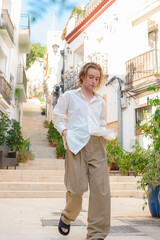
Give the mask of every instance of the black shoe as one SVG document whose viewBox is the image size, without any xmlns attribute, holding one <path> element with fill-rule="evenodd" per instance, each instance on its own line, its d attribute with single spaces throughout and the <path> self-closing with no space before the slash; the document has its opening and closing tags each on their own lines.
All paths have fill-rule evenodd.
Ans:
<svg viewBox="0 0 160 240">
<path fill-rule="evenodd" d="M 62 220 L 62 214 L 59 222 L 58 229 L 61 234 L 66 236 L 67 235 L 69 234 L 70 230 L 70 223 L 69 225 L 65 224 Z M 63 232 L 61 228 L 64 228 L 68 230 L 68 232 L 64 233 L 66 232 Z"/>
<path fill-rule="evenodd" d="M 100 238 L 99 238 L 96 240 L 105 240 Z"/>
</svg>

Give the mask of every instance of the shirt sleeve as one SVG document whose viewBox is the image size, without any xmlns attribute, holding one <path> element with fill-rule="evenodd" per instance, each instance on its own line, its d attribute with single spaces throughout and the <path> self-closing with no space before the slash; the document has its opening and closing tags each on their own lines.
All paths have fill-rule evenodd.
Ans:
<svg viewBox="0 0 160 240">
<path fill-rule="evenodd" d="M 104 100 L 102 98 L 102 106 L 100 118 L 100 125 L 101 127 L 105 127 L 107 130 L 107 126 L 105 118 L 106 112 L 106 105 Z"/>
<path fill-rule="evenodd" d="M 115 139 L 115 130 L 113 129 L 107 129 L 107 124 L 105 119 L 106 111 L 106 104 L 104 100 L 103 100 L 102 104 L 102 108 L 100 118 L 100 126 L 103 130 L 103 135 L 104 133 L 103 137 L 106 139 L 110 140 Z"/>
<path fill-rule="evenodd" d="M 63 131 L 63 130 L 68 128 L 66 126 L 67 118 L 66 114 L 68 107 L 68 105 L 69 101 L 66 93 L 65 93 L 63 94 L 59 97 L 59 98 L 57 103 L 54 108 L 53 113 L 53 122 L 55 127 L 58 131 L 61 135 Z"/>
</svg>

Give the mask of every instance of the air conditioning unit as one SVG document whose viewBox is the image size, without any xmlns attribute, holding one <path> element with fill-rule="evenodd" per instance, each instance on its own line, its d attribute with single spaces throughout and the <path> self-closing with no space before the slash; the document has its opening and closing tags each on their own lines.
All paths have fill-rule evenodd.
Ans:
<svg viewBox="0 0 160 240">
<path fill-rule="evenodd" d="M 128 98 L 124 97 L 122 98 L 121 99 L 121 104 L 122 108 L 127 108 L 128 106 Z"/>
</svg>

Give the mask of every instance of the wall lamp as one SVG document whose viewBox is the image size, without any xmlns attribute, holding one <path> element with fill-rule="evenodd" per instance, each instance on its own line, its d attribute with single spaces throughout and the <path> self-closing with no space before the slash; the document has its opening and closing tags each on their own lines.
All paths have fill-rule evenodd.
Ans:
<svg viewBox="0 0 160 240">
<path fill-rule="evenodd" d="M 55 44 L 53 46 L 52 44 L 53 51 L 56 56 L 59 46 L 60 45 Z"/>
</svg>

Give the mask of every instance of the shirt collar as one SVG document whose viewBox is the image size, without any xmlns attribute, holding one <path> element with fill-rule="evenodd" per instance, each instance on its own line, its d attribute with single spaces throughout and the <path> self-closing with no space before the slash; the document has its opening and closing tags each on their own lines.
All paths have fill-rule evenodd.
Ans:
<svg viewBox="0 0 160 240">
<path fill-rule="evenodd" d="M 82 90 L 80 86 L 79 88 L 74 91 L 77 93 L 81 93 L 82 95 Z M 100 94 L 98 94 L 95 90 L 94 93 L 97 98 L 101 97 Z"/>
</svg>

